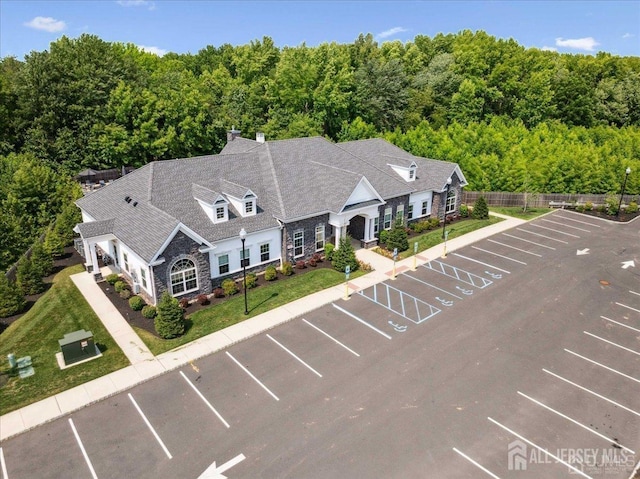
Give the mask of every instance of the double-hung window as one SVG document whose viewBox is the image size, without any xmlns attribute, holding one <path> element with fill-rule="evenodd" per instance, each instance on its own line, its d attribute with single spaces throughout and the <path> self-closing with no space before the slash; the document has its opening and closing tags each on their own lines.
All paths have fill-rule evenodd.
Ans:
<svg viewBox="0 0 640 479">
<path fill-rule="evenodd" d="M 317 225 L 315 229 L 315 245 L 316 251 L 320 251 L 324 249 L 325 243 L 325 228 L 324 224 L 322 225 Z"/>
<path fill-rule="evenodd" d="M 223 254 L 218 256 L 218 265 L 219 275 L 221 275 L 225 274 L 229 272 L 229 255 L 227 254 Z"/>
<path fill-rule="evenodd" d="M 404 205 L 402 204 L 400 205 L 398 205 L 396 211 L 396 221 L 400 220 L 401 221 L 405 220 L 404 219 Z"/>
<path fill-rule="evenodd" d="M 241 267 L 246 267 L 250 265 L 250 251 L 249 249 L 245 249 L 240 251 L 240 262 Z"/>
<path fill-rule="evenodd" d="M 124 266 L 126 271 L 129 272 L 129 268 L 128 255 L 126 252 L 123 252 L 123 260 Z"/>
<path fill-rule="evenodd" d="M 456 202 L 456 193 L 455 189 L 450 189 L 447 195 L 445 213 L 448 214 L 455 212 Z"/>
<path fill-rule="evenodd" d="M 409 220 L 413 218 L 413 204 L 409 204 L 408 206 L 407 213 L 407 217 Z"/>
<path fill-rule="evenodd" d="M 375 217 L 373 221 L 374 221 L 374 227 L 373 225 L 374 230 L 374 234 L 377 234 L 379 231 L 379 217 Z"/>
<path fill-rule="evenodd" d="M 224 220 L 225 216 L 225 207 L 223 206 L 218 206 L 220 207 L 216 207 L 216 219 L 219 221 Z"/>
<path fill-rule="evenodd" d="M 429 202 L 427 201 L 423 201 L 422 204 L 421 212 L 421 216 L 426 216 L 428 213 Z"/>
<path fill-rule="evenodd" d="M 391 228 L 392 214 L 392 208 L 390 207 L 385 209 L 384 217 L 384 221 L 383 225 L 384 229 L 389 229 Z"/>
<path fill-rule="evenodd" d="M 270 257 L 270 248 L 268 243 L 267 243 L 260 245 L 260 258 L 261 262 L 264 262 L 269 261 Z"/>
<path fill-rule="evenodd" d="M 253 200 L 250 200 L 245 202 L 245 215 L 249 215 L 253 214 L 254 208 L 254 204 Z"/>
<path fill-rule="evenodd" d="M 294 257 L 299 257 L 304 255 L 304 231 L 300 230 L 295 232 L 293 238 L 294 253 Z"/>
<path fill-rule="evenodd" d="M 141 282 L 143 288 L 147 289 L 147 283 L 146 270 L 141 268 L 140 270 L 140 274 Z"/>
</svg>

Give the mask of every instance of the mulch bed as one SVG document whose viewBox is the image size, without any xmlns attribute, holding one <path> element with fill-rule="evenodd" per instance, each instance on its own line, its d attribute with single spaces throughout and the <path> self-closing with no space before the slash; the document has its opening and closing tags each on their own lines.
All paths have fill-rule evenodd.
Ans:
<svg viewBox="0 0 640 479">
<path fill-rule="evenodd" d="M 634 219 L 640 215 L 640 211 L 631 214 L 622 212 L 618 215 L 609 215 L 605 212 L 601 212 L 594 210 L 589 211 L 579 212 L 580 213 L 586 215 L 600 218 L 618 222 L 628 222 Z"/>
<path fill-rule="evenodd" d="M 46 285 L 45 291 L 36 295 L 29 295 L 25 297 L 27 303 L 25 309 L 21 312 L 15 315 L 3 318 L 0 318 L 0 334 L 12 323 L 21 317 L 29 311 L 40 297 L 46 293 L 51 286 L 55 275 L 67 267 L 84 263 L 84 259 L 80 256 L 73 246 L 69 246 L 64 249 L 64 254 L 60 257 L 54 259 L 54 266 L 51 274 L 43 279 Z"/>
<path fill-rule="evenodd" d="M 136 311 L 132 310 L 127 299 L 121 298 L 112 285 L 105 281 L 98 283 L 98 284 L 106 296 L 125 319 L 133 326 L 143 329 L 156 336 L 157 336 L 153 319 L 145 318 L 140 311 Z M 217 298 L 211 297 L 209 305 L 201 305 L 196 302 L 189 304 L 185 311 L 186 317 L 200 310 L 210 308 L 222 303 L 229 298 Z M 332 267 L 329 261 L 318 262 L 316 267 L 308 267 L 304 269 L 298 269 L 294 267 L 294 275 L 300 275 L 313 270 Z M 257 286 L 248 291 L 253 291 L 272 283 L 265 280 L 263 275 L 259 275 L 257 281 Z M 276 282 L 287 278 L 278 271 Z M 242 288 L 238 294 L 243 294 Z M 238 284 L 240 289 L 241 283 Z"/>
</svg>

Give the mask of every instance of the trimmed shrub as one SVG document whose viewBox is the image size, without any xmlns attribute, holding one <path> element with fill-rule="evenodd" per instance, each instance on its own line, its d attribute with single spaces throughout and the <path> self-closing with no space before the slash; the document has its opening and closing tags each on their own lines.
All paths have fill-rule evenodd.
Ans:
<svg viewBox="0 0 640 479">
<path fill-rule="evenodd" d="M 113 286 L 117 282 L 121 279 L 117 273 L 110 273 L 105 279 L 106 281 Z"/>
<path fill-rule="evenodd" d="M 589 201 L 586 201 L 584 207 L 585 205 L 585 211 L 592 211 L 593 209 L 593 203 Z"/>
<path fill-rule="evenodd" d="M 480 196 L 475 202 L 473 208 L 472 217 L 475 219 L 488 219 L 489 215 L 489 211 L 488 206 L 484 197 Z"/>
<path fill-rule="evenodd" d="M 281 270 L 282 274 L 286 276 L 291 276 L 293 273 L 293 268 L 291 263 L 289 262 L 284 262 L 282 265 Z"/>
<path fill-rule="evenodd" d="M 196 302 L 200 305 L 208 305 L 210 302 L 208 296 L 204 294 L 199 294 L 196 298 Z"/>
<path fill-rule="evenodd" d="M 322 255 L 318 253 L 314 253 L 312 257 L 311 259 L 312 259 L 317 263 L 323 262 Z"/>
<path fill-rule="evenodd" d="M 141 312 L 143 316 L 144 317 L 148 319 L 153 319 L 156 317 L 157 313 L 156 307 L 152 305 L 147 305 L 142 308 Z"/>
<path fill-rule="evenodd" d="M 397 222 L 389 232 L 388 238 L 386 244 L 388 250 L 393 251 L 396 247 L 399 252 L 407 250 L 409 247 L 407 233 L 404 227 L 401 223 Z"/>
<path fill-rule="evenodd" d="M 188 299 L 186 298 L 182 298 L 179 300 L 179 304 L 181 308 L 186 309 L 189 305 L 190 303 Z"/>
<path fill-rule="evenodd" d="M 0 272 L 0 317 L 6 317 L 11 316 L 20 312 L 23 310 L 26 304 L 23 294 L 19 286 L 14 282 L 8 280 L 4 273 Z"/>
<path fill-rule="evenodd" d="M 435 229 L 439 227 L 440 226 L 440 222 L 439 218 L 435 217 L 433 217 L 428 220 L 430 229 Z"/>
<path fill-rule="evenodd" d="M 213 290 L 213 294 L 214 298 L 221 298 L 225 297 L 225 292 L 223 288 L 219 287 Z"/>
<path fill-rule="evenodd" d="M 469 216 L 469 209 L 467 205 L 465 204 L 461 204 L 459 210 L 460 216 L 465 218 Z"/>
<path fill-rule="evenodd" d="M 231 296 L 237 293 L 238 293 L 238 288 L 236 283 L 232 279 L 228 278 L 222 282 L 221 286 L 224 292 L 225 296 Z"/>
<path fill-rule="evenodd" d="M 312 267 L 316 267 L 317 266 L 317 262 L 313 257 L 308 260 L 308 265 Z"/>
<path fill-rule="evenodd" d="M 332 243 L 326 243 L 324 249 L 324 253 L 325 257 L 328 261 L 332 261 L 332 256 L 335 249 L 335 245 Z"/>
<path fill-rule="evenodd" d="M 130 298 L 132 294 L 130 290 L 128 289 L 123 289 L 118 293 L 120 297 L 124 299 L 128 299 Z"/>
<path fill-rule="evenodd" d="M 184 311 L 181 307 L 177 299 L 173 297 L 167 292 L 164 292 L 157 307 L 157 315 L 154 322 L 156 331 L 161 338 L 166 339 L 174 338 L 183 334 L 185 329 L 184 318 Z"/>
<path fill-rule="evenodd" d="M 347 265 L 349 265 L 352 272 L 358 269 L 359 265 L 352 245 L 351 244 L 351 239 L 349 236 L 340 239 L 339 248 L 334 251 L 332 265 L 338 271 L 344 272 Z"/>
<path fill-rule="evenodd" d="M 132 296 L 129 300 L 129 305 L 133 311 L 141 311 L 144 307 L 146 304 L 144 300 L 144 299 L 139 296 Z"/>
<path fill-rule="evenodd" d="M 388 230 L 381 230 L 379 233 L 379 239 L 380 243 L 386 244 L 388 240 L 389 232 Z"/>
<path fill-rule="evenodd" d="M 625 210 L 626 213 L 633 214 L 637 213 L 639 208 L 637 202 L 631 201 L 627 206 Z"/>
<path fill-rule="evenodd" d="M 246 285 L 247 289 L 251 289 L 256 287 L 257 285 L 257 275 L 253 273 L 248 273 L 246 276 Z"/>
<path fill-rule="evenodd" d="M 581 204 L 577 204 L 579 205 L 576 205 L 575 209 L 577 212 L 581 212 L 581 213 L 585 211 L 585 206 Z"/>
<path fill-rule="evenodd" d="M 268 281 L 272 281 L 276 279 L 277 279 L 277 271 L 275 267 L 276 266 L 270 265 L 266 268 L 264 275 L 265 280 Z"/>
<path fill-rule="evenodd" d="M 602 204 L 600 204 L 595 208 L 597 212 L 604 213 L 606 210 L 606 206 Z"/>
<path fill-rule="evenodd" d="M 300 260 L 296 262 L 296 268 L 299 269 L 305 269 L 306 267 L 305 262 L 302 260 Z"/>
<path fill-rule="evenodd" d="M 365 271 L 372 271 L 373 269 L 371 265 L 371 264 L 365 262 L 360 260 L 358 260 L 359 268 L 360 270 Z"/>
<path fill-rule="evenodd" d="M 114 284 L 114 287 L 115 291 L 119 293 L 126 289 L 126 290 L 130 289 L 128 284 L 124 281 L 120 280 Z"/>
</svg>

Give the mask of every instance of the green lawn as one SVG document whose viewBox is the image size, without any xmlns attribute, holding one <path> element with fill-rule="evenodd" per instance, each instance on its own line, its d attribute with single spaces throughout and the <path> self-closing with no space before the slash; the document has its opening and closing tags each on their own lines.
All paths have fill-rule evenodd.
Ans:
<svg viewBox="0 0 640 479">
<path fill-rule="evenodd" d="M 187 317 L 187 332 L 181 337 L 169 340 L 163 340 L 140 328 L 135 328 L 137 333 L 155 356 L 204 336 L 283 305 L 308 295 L 341 283 L 345 281 L 345 274 L 332 269 L 322 268 L 285 279 L 281 278 L 265 286 L 252 290 L 248 290 L 248 300 L 249 314 L 244 316 L 244 298 L 242 293 L 220 304 L 195 312 Z M 350 279 L 358 277 L 366 273 L 358 271 L 352 273 Z"/>
<path fill-rule="evenodd" d="M 501 207 L 493 206 L 489 208 L 490 212 L 494 212 L 526 220 L 534 219 L 535 218 L 551 211 L 551 208 L 528 208 L 526 212 L 524 212 L 522 207 Z"/>
<path fill-rule="evenodd" d="M 52 286 L 23 317 L 11 324 L 0 336 L 0 356 L 3 362 L 0 368 L 3 382 L 8 381 L 0 387 L 0 414 L 4 414 L 127 366 L 129 362 L 71 280 L 70 275 L 83 271 L 83 266 L 77 265 L 61 271 L 55 278 Z M 103 357 L 60 371 L 54 354 L 61 350 L 57 341 L 66 334 L 81 329 L 92 331 L 95 340 L 103 354 Z M 14 353 L 16 357 L 31 356 L 36 375 L 22 379 L 10 371 L 6 358 L 9 353 Z"/>
<path fill-rule="evenodd" d="M 418 253 L 428 249 L 443 242 L 442 235 L 442 227 L 429 231 L 421 235 L 409 238 L 409 249 L 398 254 L 398 261 L 413 256 L 414 246 L 413 246 L 416 241 L 418 242 Z M 458 221 L 450 225 L 447 225 L 448 239 L 452 239 L 473 231 L 502 221 L 502 218 L 490 217 L 489 219 L 483 220 L 468 219 Z"/>
</svg>

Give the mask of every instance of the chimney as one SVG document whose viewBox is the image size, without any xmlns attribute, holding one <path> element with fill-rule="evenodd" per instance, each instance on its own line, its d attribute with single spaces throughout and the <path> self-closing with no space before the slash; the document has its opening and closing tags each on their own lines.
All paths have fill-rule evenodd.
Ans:
<svg viewBox="0 0 640 479">
<path fill-rule="evenodd" d="M 232 129 L 229 131 L 227 131 L 227 143 L 228 143 L 241 136 L 241 131 L 235 129 L 235 126 L 232 126 Z"/>
<path fill-rule="evenodd" d="M 256 132 L 256 142 L 260 143 L 264 143 L 265 141 L 265 136 L 263 132 Z"/>
</svg>

